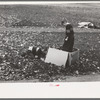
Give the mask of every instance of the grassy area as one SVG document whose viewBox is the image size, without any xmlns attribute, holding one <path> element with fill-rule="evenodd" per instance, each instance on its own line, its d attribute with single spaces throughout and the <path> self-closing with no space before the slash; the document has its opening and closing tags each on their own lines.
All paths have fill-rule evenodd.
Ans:
<svg viewBox="0 0 100 100">
<path fill-rule="evenodd" d="M 61 5 L 41 5 L 43 6 L 39 5 L 25 5 L 27 6 L 21 5 L 17 5 L 7 6 L 9 5 L 4 6 L 0 6 L 0 14 L 6 18 L 10 18 L 9 19 L 12 17 L 19 20 L 25 19 L 25 18 L 30 20 L 34 22 L 39 22 L 46 23 L 48 27 L 49 26 L 59 26 L 61 22 L 62 18 L 67 18 L 69 22 L 70 22 L 75 26 L 77 26 L 77 23 L 80 21 L 91 21 L 97 24 L 99 24 L 100 19 L 99 18 L 100 14 L 99 10 L 100 8 L 99 4 L 69 4 L 63 5 L 63 4 Z"/>
</svg>

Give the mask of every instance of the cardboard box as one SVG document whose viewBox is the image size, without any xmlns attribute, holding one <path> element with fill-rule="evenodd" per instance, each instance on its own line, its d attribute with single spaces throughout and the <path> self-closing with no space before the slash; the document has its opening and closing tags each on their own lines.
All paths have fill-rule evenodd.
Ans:
<svg viewBox="0 0 100 100">
<path fill-rule="evenodd" d="M 70 65 L 74 63 L 79 60 L 79 49 L 76 49 L 76 50 L 72 52 L 68 52 L 61 50 L 53 48 L 49 48 L 47 53 L 45 61 L 46 63 L 50 63 L 60 66 L 66 66 L 67 61 L 69 65 Z"/>
<path fill-rule="evenodd" d="M 68 52 L 68 59 L 69 65 L 73 64 L 77 61 L 79 61 L 79 49 L 76 49 L 72 52 Z"/>
</svg>

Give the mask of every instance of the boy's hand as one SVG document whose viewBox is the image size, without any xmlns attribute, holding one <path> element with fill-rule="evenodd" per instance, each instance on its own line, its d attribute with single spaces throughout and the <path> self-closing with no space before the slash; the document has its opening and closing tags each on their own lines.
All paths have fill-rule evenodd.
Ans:
<svg viewBox="0 0 100 100">
<path fill-rule="evenodd" d="M 68 37 L 66 37 L 65 40 L 66 42 L 68 39 Z"/>
</svg>

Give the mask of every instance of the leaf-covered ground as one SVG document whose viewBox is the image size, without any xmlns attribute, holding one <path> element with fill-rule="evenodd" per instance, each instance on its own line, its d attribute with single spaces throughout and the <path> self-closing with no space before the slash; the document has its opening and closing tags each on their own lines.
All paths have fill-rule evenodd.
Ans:
<svg viewBox="0 0 100 100">
<path fill-rule="evenodd" d="M 29 6 L 29 5 L 24 6 L 16 5 L 12 5 L 0 6 L 0 81 L 8 81 L 29 80 L 33 80 L 38 79 L 38 81 L 50 81 L 65 80 L 65 76 L 71 76 L 93 74 L 97 73 L 97 75 L 100 71 L 100 30 L 94 29 L 80 29 L 75 27 L 77 27 L 77 23 L 81 21 L 90 21 L 96 24 L 97 25 L 99 25 L 99 18 L 100 14 L 99 12 L 100 8 L 99 4 L 70 4 L 66 5 L 53 5 L 55 6 L 47 5 L 42 5 L 44 6 L 38 5 L 34 5 Z M 58 48 L 63 45 L 64 33 L 64 28 L 62 28 L 61 23 L 62 18 L 67 18 L 69 22 L 71 22 L 74 27 L 75 35 L 75 42 L 74 47 L 80 49 L 80 60 L 73 65 L 69 66 L 65 70 L 63 66 L 58 66 L 51 64 L 44 63 L 44 62 L 38 59 L 35 59 L 33 55 L 31 54 L 24 57 L 21 56 L 22 52 L 26 51 L 27 50 L 29 46 L 40 46 L 45 49 L 46 48 L 50 46 L 51 47 Z M 32 22 L 33 23 L 31 27 L 29 26 L 20 26 L 23 21 L 22 20 L 28 20 L 29 24 Z M 20 25 L 16 27 L 14 23 L 17 23 L 20 22 Z M 27 21 L 23 23 L 27 25 Z"/>
<path fill-rule="evenodd" d="M 81 29 L 80 28 L 78 32 L 76 28 L 75 31 L 75 42 L 74 47 L 80 49 L 80 61 L 71 66 L 66 68 L 65 70 L 63 66 L 58 66 L 51 64 L 44 63 L 44 62 L 38 59 L 35 59 L 33 55 L 28 55 L 25 57 L 21 57 L 22 52 L 26 51 L 27 50 L 29 46 L 35 45 L 36 46 L 40 46 L 43 48 L 51 47 L 58 48 L 61 46 L 62 46 L 64 37 L 65 36 L 63 31 L 61 32 L 60 33 L 58 28 L 58 32 L 54 32 L 55 29 L 54 28 L 53 32 L 35 32 L 37 33 L 30 31 L 31 32 L 23 31 L 18 31 L 16 27 L 16 31 L 4 31 L 0 32 L 0 80 L 8 81 L 15 80 L 15 81 L 20 80 L 32 80 L 37 79 L 40 81 L 54 81 L 59 79 L 67 75 L 75 76 L 76 75 L 80 75 L 91 74 L 99 73 L 100 69 L 100 63 L 99 59 L 100 51 L 100 37 L 99 30 L 95 30 L 95 32 L 92 32 L 91 29 L 87 29 L 87 32 L 83 32 L 83 28 L 81 32 Z"/>
</svg>

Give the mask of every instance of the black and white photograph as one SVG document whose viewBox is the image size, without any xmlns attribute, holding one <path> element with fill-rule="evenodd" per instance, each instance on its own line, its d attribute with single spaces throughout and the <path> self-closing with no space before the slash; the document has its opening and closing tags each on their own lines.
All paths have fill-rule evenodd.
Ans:
<svg viewBox="0 0 100 100">
<path fill-rule="evenodd" d="M 33 83 L 48 82 L 93 82 L 100 81 L 100 3 L 49 3 L 41 2 L 43 3 L 25 4 L 4 4 L 0 3 L 0 82 L 15 82 L 13 83 L 20 82 L 29 82 Z"/>
</svg>

